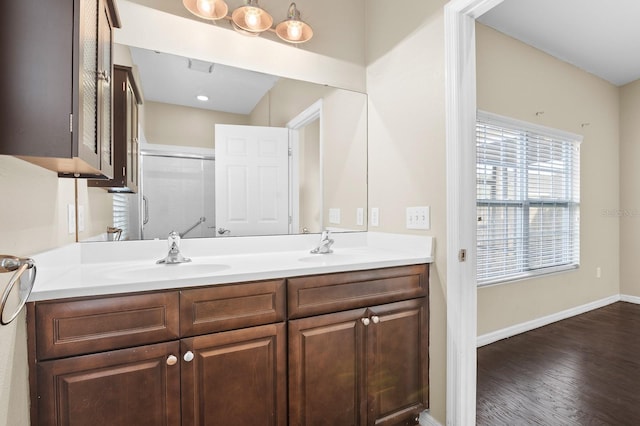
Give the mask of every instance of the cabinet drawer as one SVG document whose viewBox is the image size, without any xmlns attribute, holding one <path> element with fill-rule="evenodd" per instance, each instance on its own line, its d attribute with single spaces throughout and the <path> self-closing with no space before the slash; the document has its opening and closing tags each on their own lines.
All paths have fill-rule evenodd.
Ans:
<svg viewBox="0 0 640 426">
<path fill-rule="evenodd" d="M 127 295 L 48 302 L 37 302 L 35 308 L 36 334 L 36 353 L 39 360 L 103 351 L 165 341 L 178 338 L 179 329 L 179 292 L 163 292 L 135 295 Z"/>
<path fill-rule="evenodd" d="M 181 325 L 181 336 L 188 336 L 235 329 L 283 321 L 285 317 L 285 280 L 273 280 L 268 281 L 215 286 L 206 288 L 185 290 L 181 291 L 180 303 Z"/>
<path fill-rule="evenodd" d="M 428 295 L 428 264 L 380 269 L 293 278 L 288 280 L 288 304 L 289 318 L 296 318 L 369 306 L 373 304 L 384 304 Z"/>
</svg>

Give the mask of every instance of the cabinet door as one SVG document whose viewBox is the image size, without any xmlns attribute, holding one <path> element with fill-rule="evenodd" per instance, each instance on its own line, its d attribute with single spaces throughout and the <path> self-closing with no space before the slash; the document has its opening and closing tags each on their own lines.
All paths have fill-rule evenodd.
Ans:
<svg viewBox="0 0 640 426">
<path fill-rule="evenodd" d="M 415 420 L 420 412 L 428 408 L 428 309 L 427 298 L 413 300 L 372 307 L 369 312 L 371 321 L 367 329 L 367 370 L 368 394 L 368 425 L 407 425 L 418 424 Z"/>
<path fill-rule="evenodd" d="M 182 404 L 183 425 L 196 426 L 262 425 L 283 426 L 287 425 L 286 400 L 286 348 L 284 323 L 279 323 L 195 337 L 182 340 Z"/>
<path fill-rule="evenodd" d="M 100 80 L 98 31 L 99 31 L 98 17 L 100 16 L 100 0 L 86 0 L 81 3 L 79 10 L 78 37 L 79 94 L 78 111 L 78 142 L 77 155 L 97 170 L 100 169 L 99 123 L 98 119 L 99 109 Z"/>
<path fill-rule="evenodd" d="M 72 136 L 69 124 L 69 117 L 72 111 L 73 71 L 73 54 L 74 2 L 66 0 L 23 0 L 19 1 L 3 1 L 0 16 L 0 26 L 2 33 L 0 40 L 0 63 L 2 67 L 2 76 L 0 80 L 1 105 L 0 124 L 0 154 L 21 156 L 32 155 L 70 157 Z"/>
<path fill-rule="evenodd" d="M 133 192 L 137 192 L 138 188 L 138 106 L 135 94 L 130 82 L 128 80 L 127 85 L 127 95 L 128 115 L 126 121 L 127 125 L 126 154 L 126 186 Z"/>
<path fill-rule="evenodd" d="M 79 36 L 79 100 L 78 113 L 79 117 L 78 156 L 94 168 L 100 170 L 104 176 L 113 177 L 112 131 L 113 123 L 112 113 L 113 103 L 112 77 L 113 71 L 112 55 L 113 33 L 110 12 L 104 0 L 86 0 L 81 3 L 78 32 Z"/>
<path fill-rule="evenodd" d="M 367 309 L 359 309 L 289 321 L 289 414 L 290 425 L 301 426 L 345 426 L 364 425 L 366 417 L 365 375 L 363 358 L 365 346 L 365 327 L 362 322 Z"/>
<path fill-rule="evenodd" d="M 172 342 L 37 363 L 38 418 L 34 424 L 43 425 L 92 425 L 131 426 L 180 425 L 180 383 L 179 342 Z"/>
<path fill-rule="evenodd" d="M 104 0 L 101 0 L 98 19 L 98 42 L 100 58 L 99 59 L 99 100 L 100 104 L 98 109 L 100 126 L 99 140 L 100 156 L 100 169 L 104 175 L 111 177 L 114 175 L 113 138 L 113 59 L 112 47 L 113 45 L 113 29 L 109 11 Z"/>
</svg>

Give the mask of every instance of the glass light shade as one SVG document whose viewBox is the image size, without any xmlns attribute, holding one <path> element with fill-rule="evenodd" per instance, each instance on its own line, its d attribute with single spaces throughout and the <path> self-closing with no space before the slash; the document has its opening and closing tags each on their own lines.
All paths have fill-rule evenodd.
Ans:
<svg viewBox="0 0 640 426">
<path fill-rule="evenodd" d="M 300 13 L 297 9 L 295 3 L 292 3 L 289 8 L 286 20 L 283 21 L 276 26 L 276 34 L 283 40 L 292 43 L 302 43 L 307 41 L 313 37 L 313 31 L 310 26 L 300 19 Z"/>
<path fill-rule="evenodd" d="M 232 21 L 240 29 L 253 33 L 259 33 L 268 30 L 273 25 L 273 19 L 271 15 L 259 6 L 257 0 L 248 0 L 247 4 L 234 10 L 232 14 Z"/>
<path fill-rule="evenodd" d="M 224 0 L 183 0 L 183 4 L 187 10 L 188 10 L 193 14 L 203 19 L 212 20 L 217 20 L 225 18 L 228 12 L 228 6 Z"/>
</svg>

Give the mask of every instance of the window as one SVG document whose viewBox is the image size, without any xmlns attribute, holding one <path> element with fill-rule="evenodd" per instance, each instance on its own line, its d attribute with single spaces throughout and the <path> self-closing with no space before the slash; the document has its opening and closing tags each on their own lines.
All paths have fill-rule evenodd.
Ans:
<svg viewBox="0 0 640 426">
<path fill-rule="evenodd" d="M 476 124 L 477 184 L 477 285 L 484 285 L 579 267 L 580 253 L 580 219 L 579 215 L 580 199 L 580 136 L 479 111 Z"/>
<path fill-rule="evenodd" d="M 130 203 L 131 197 L 129 194 L 121 193 L 113 193 L 113 226 L 122 229 L 122 233 L 120 237 L 121 240 L 128 240 L 130 237 L 129 222 L 130 224 Z"/>
</svg>

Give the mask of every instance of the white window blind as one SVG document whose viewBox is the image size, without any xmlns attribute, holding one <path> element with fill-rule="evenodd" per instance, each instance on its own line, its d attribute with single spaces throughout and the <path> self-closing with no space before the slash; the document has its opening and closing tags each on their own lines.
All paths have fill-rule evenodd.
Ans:
<svg viewBox="0 0 640 426">
<path fill-rule="evenodd" d="M 476 124 L 477 178 L 477 285 L 485 285 L 578 267 L 580 260 L 580 150 L 581 136 L 539 126 L 479 111 Z"/>
<path fill-rule="evenodd" d="M 121 240 L 129 240 L 130 204 L 130 197 L 124 193 L 113 193 L 113 226 L 122 229 Z"/>
</svg>

